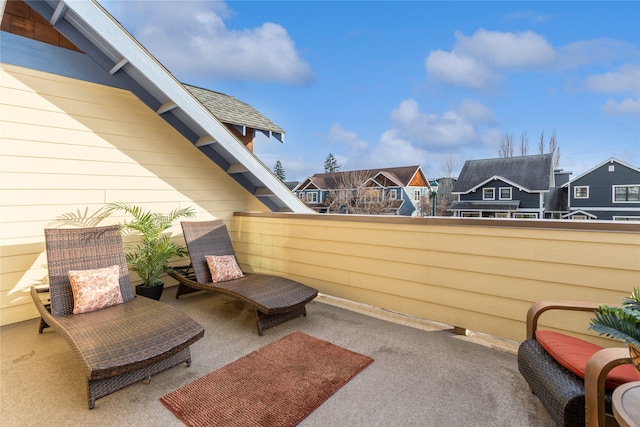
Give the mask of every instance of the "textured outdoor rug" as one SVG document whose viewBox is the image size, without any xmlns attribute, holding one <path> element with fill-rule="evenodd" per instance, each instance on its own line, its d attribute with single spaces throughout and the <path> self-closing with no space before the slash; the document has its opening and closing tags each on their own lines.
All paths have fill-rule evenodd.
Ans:
<svg viewBox="0 0 640 427">
<path fill-rule="evenodd" d="M 295 426 L 352 378 L 374 361 L 370 358 L 300 332 L 295 332 L 247 355 L 161 398 L 162 403 L 189 427 L 220 426 Z"/>
</svg>

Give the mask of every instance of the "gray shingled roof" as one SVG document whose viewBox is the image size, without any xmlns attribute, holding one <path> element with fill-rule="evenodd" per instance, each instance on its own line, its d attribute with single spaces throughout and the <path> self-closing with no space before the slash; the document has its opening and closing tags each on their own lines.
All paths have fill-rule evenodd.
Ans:
<svg viewBox="0 0 640 427">
<path fill-rule="evenodd" d="M 372 169 L 353 171 L 346 171 L 327 173 L 316 174 L 311 177 L 304 183 L 306 185 L 310 181 L 314 183 L 318 188 L 323 190 L 339 188 L 344 181 L 343 177 L 347 174 L 354 173 L 358 174 L 358 177 L 367 180 L 373 178 L 382 173 L 388 179 L 395 181 L 400 185 L 406 187 L 420 167 L 418 166 L 407 166 L 401 167 L 376 169 Z"/>
<path fill-rule="evenodd" d="M 285 131 L 262 114 L 257 110 L 248 104 L 243 102 L 232 96 L 183 83 L 183 84 L 198 100 L 202 104 L 219 120 L 224 123 L 235 125 L 248 127 L 263 131 L 284 134 Z"/>
<path fill-rule="evenodd" d="M 488 159 L 466 161 L 453 189 L 453 193 L 466 193 L 476 188 L 494 177 L 502 178 L 528 191 L 548 191 L 551 184 L 553 154 L 547 154 L 535 155 Z"/>
</svg>

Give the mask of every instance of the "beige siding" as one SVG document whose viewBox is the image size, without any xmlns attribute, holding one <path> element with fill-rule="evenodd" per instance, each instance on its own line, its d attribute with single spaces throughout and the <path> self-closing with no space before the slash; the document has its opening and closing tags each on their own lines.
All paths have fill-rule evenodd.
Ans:
<svg viewBox="0 0 640 427">
<path fill-rule="evenodd" d="M 509 220 L 488 222 L 484 220 L 455 221 L 389 218 L 356 218 L 348 216 L 317 216 L 258 214 L 239 214 L 234 217 L 233 236 L 238 255 L 245 268 L 287 276 L 316 287 L 323 293 L 514 340 L 523 340 L 525 333 L 524 323 L 527 309 L 535 301 L 546 299 L 578 299 L 618 305 L 620 298 L 629 295 L 634 286 L 640 286 L 640 226 L 611 224 L 609 230 L 547 228 L 546 221 L 529 222 L 530 226 L 511 227 L 517 223 Z M 564 314 L 543 315 L 542 324 L 579 335 L 585 333 L 589 315 Z"/>
<path fill-rule="evenodd" d="M 141 204 L 151 209 L 168 212 L 178 207 L 192 206 L 198 213 L 198 219 L 220 218 L 231 219 L 233 211 L 267 211 L 266 207 L 246 191 L 130 92 L 9 65 L 3 63 L 0 70 L 0 198 L 0 321 L 3 325 L 36 317 L 36 312 L 25 289 L 46 279 L 46 259 L 44 255 L 43 228 L 58 225 L 56 220 L 66 214 L 91 215 L 110 202 L 119 201 Z M 103 224 L 119 222 L 123 217 L 111 216 Z M 181 240 L 179 226 L 171 231 Z"/>
</svg>

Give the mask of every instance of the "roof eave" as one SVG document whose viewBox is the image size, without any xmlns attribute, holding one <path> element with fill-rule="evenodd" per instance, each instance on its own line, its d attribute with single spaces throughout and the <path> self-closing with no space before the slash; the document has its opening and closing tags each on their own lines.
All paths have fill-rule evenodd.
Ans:
<svg viewBox="0 0 640 427">
<path fill-rule="evenodd" d="M 226 171 L 233 165 L 241 164 L 245 166 L 244 171 L 239 174 L 228 173 L 273 211 L 289 211 L 299 213 L 311 212 L 278 178 L 237 140 L 226 127 L 191 95 L 188 90 L 95 1 L 83 1 L 61 0 L 60 2 L 48 0 L 47 4 L 52 8 L 50 17 L 56 26 L 64 26 L 64 20 L 82 35 L 113 64 L 101 64 L 113 74 L 122 72 L 126 73 L 155 98 L 160 106 L 172 106 L 168 109 L 156 109 L 159 115 L 173 114 L 197 137 L 190 141 L 197 145 L 198 141 L 206 140 L 209 142 L 200 146 L 216 152 L 215 156 L 208 156 Z M 167 120 L 171 125 L 175 127 L 171 120 Z"/>
</svg>

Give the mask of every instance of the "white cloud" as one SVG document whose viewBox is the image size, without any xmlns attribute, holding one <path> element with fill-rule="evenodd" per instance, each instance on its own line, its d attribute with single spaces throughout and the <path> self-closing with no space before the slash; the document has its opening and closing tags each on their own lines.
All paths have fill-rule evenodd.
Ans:
<svg viewBox="0 0 640 427">
<path fill-rule="evenodd" d="M 627 42 L 604 38 L 591 40 L 582 40 L 570 43 L 563 46 L 558 49 L 557 62 L 556 66 L 562 69 L 573 69 L 582 66 L 600 63 L 606 64 L 621 58 L 627 59 L 633 57 L 638 57 L 638 53 L 637 48 Z"/>
<path fill-rule="evenodd" d="M 328 140 L 332 143 L 343 144 L 349 147 L 353 150 L 361 151 L 366 149 L 368 145 L 367 141 L 360 140 L 356 132 L 348 131 L 338 124 L 333 124 L 329 130 L 327 136 Z"/>
<path fill-rule="evenodd" d="M 603 107 L 604 112 L 610 115 L 640 115 L 640 99 L 633 99 L 629 98 L 622 101 L 608 100 Z"/>
<path fill-rule="evenodd" d="M 430 52 L 425 61 L 425 66 L 429 75 L 439 82 L 480 90 L 494 86 L 499 76 L 484 66 L 484 65 L 473 58 L 466 56 L 462 56 L 454 52 L 446 52 L 441 50 Z"/>
<path fill-rule="evenodd" d="M 457 40 L 453 51 L 465 56 L 474 58 L 498 69 L 512 69 L 516 68 L 527 69 L 543 67 L 553 63 L 555 56 L 555 51 L 543 37 L 531 31 L 517 33 L 488 31 L 480 28 L 470 38 L 459 32 L 454 33 Z"/>
<path fill-rule="evenodd" d="M 281 25 L 268 22 L 251 29 L 235 30 L 227 28 L 224 20 L 233 14 L 223 2 L 182 1 L 178 2 L 107 2 L 106 6 L 142 44 L 179 79 L 186 80 L 200 77 L 279 82 L 291 84 L 306 84 L 313 78 L 309 65 L 301 58 L 292 39 Z"/>
<path fill-rule="evenodd" d="M 585 84 L 588 89 L 595 92 L 614 93 L 628 93 L 640 95 L 640 66 L 627 64 L 622 66 L 616 70 L 599 75 L 589 77 L 585 79 Z"/>
<path fill-rule="evenodd" d="M 451 52 L 439 50 L 431 51 L 425 60 L 426 70 L 430 77 L 440 82 L 480 90 L 491 89 L 502 80 L 501 70 L 516 70 L 539 69 L 548 66 L 554 62 L 556 55 L 552 46 L 541 36 L 533 32 L 514 33 L 510 32 L 498 32 L 479 29 L 471 36 L 466 36 L 459 32 L 455 33 L 456 42 Z"/>
<path fill-rule="evenodd" d="M 467 100 L 463 101 L 458 111 L 449 111 L 439 114 L 420 113 L 418 104 L 415 100 L 409 99 L 401 102 L 399 106 L 390 113 L 393 122 L 395 134 L 417 145 L 435 149 L 449 148 L 468 144 L 479 139 L 478 131 L 475 125 L 489 123 L 493 117 L 491 111 L 479 102 Z"/>
</svg>

